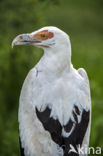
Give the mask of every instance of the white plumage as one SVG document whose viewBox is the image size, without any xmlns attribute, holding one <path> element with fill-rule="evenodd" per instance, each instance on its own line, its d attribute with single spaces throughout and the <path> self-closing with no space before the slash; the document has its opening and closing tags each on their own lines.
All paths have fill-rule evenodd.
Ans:
<svg viewBox="0 0 103 156">
<path fill-rule="evenodd" d="M 83 154 L 75 155 L 78 153 L 69 153 L 70 147 L 70 143 L 77 150 L 78 143 L 82 147 L 89 144 L 90 124 L 91 104 L 89 83 L 87 75 L 83 68 L 76 70 L 71 63 L 71 47 L 70 40 L 67 34 L 55 27 L 45 27 L 30 34 L 25 34 L 17 36 L 13 41 L 12 45 L 16 45 L 29 44 L 35 45 L 44 49 L 44 55 L 35 67 L 31 69 L 25 80 L 21 91 L 19 109 L 19 127 L 22 152 L 25 156 L 80 156 Z"/>
</svg>

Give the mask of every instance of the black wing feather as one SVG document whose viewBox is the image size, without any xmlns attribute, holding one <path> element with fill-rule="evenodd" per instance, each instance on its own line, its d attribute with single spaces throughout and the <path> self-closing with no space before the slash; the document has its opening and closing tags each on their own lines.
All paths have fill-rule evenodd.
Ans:
<svg viewBox="0 0 103 156">
<path fill-rule="evenodd" d="M 69 153 L 70 147 L 70 143 L 77 151 L 77 145 L 79 144 L 81 146 L 86 132 L 88 127 L 90 117 L 90 113 L 89 109 L 87 112 L 84 108 L 82 111 L 82 114 L 79 109 L 75 104 L 73 111 L 72 110 L 72 114 L 74 118 L 75 122 L 70 119 L 66 125 L 61 125 L 58 119 L 56 119 L 56 120 L 51 117 L 50 118 L 51 110 L 48 106 L 43 112 L 39 111 L 36 107 L 36 113 L 38 118 L 42 124 L 45 130 L 47 130 L 51 135 L 52 140 L 56 143 L 61 147 L 62 147 L 64 152 L 64 156 L 80 156 L 76 153 L 72 153 L 74 152 Z M 65 137 L 62 135 L 62 131 L 63 127 L 64 129 L 68 134 L 71 131 L 74 124 L 75 124 L 75 126 L 72 132 L 69 137 Z M 81 115 L 81 120 L 79 123 L 78 120 L 78 115 Z"/>
</svg>

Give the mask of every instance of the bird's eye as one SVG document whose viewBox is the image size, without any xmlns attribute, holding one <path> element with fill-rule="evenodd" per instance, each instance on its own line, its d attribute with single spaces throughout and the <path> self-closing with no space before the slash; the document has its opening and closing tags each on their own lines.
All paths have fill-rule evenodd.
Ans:
<svg viewBox="0 0 103 156">
<path fill-rule="evenodd" d="M 41 37 L 44 38 L 46 37 L 46 34 L 41 34 Z"/>
</svg>

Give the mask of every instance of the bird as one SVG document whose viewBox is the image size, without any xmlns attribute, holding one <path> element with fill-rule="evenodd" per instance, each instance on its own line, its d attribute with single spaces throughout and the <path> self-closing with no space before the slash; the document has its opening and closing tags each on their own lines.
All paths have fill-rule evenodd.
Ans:
<svg viewBox="0 0 103 156">
<path fill-rule="evenodd" d="M 84 68 L 75 69 L 71 61 L 71 44 L 69 35 L 60 29 L 54 26 L 46 26 L 31 33 L 26 33 L 18 35 L 13 39 L 12 43 L 12 47 L 18 45 L 30 45 L 38 47 L 43 49 L 44 53 L 39 61 L 29 72 L 23 84 L 20 95 L 18 115 L 19 129 L 21 156 L 83 156 L 87 156 L 89 143 L 91 122 L 91 102 L 90 87 L 88 77 L 86 72 Z"/>
</svg>

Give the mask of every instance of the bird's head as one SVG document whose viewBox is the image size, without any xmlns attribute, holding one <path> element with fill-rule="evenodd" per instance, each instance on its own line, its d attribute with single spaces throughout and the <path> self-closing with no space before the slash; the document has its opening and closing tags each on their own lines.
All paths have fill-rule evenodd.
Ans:
<svg viewBox="0 0 103 156">
<path fill-rule="evenodd" d="M 40 47 L 44 49 L 51 48 L 60 47 L 60 45 L 65 45 L 69 43 L 69 38 L 67 34 L 56 27 L 55 27 L 47 26 L 49 27 L 44 27 L 38 30 L 31 33 L 23 34 L 21 34 L 14 38 L 13 42 L 12 43 L 12 48 L 15 45 L 34 45 L 38 47 Z"/>
</svg>

